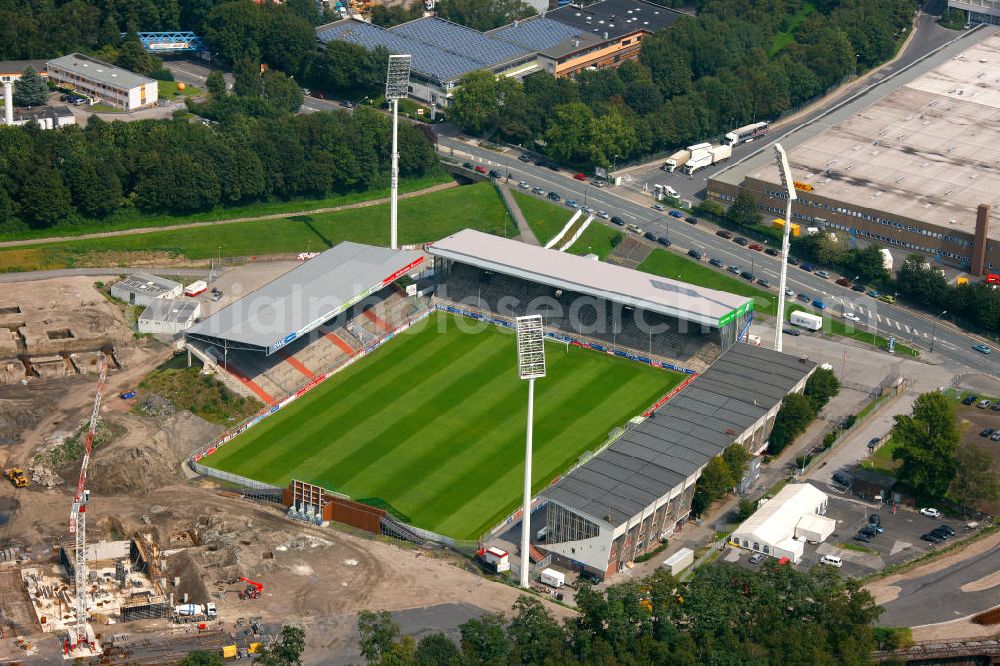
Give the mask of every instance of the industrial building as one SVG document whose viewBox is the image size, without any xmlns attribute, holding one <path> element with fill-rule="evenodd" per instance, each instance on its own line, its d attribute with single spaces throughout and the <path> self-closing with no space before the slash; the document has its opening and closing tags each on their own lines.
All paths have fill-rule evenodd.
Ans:
<svg viewBox="0 0 1000 666">
<path fill-rule="evenodd" d="M 459 79 L 471 71 L 486 70 L 499 75 L 521 78 L 537 71 L 545 71 L 558 76 L 569 76 L 588 68 L 615 67 L 626 60 L 638 57 L 642 39 L 670 25 L 682 15 L 676 11 L 641 0 L 604 0 L 587 6 L 566 5 L 546 13 L 483 33 L 436 17 L 424 17 L 386 29 L 357 19 L 348 18 L 317 27 L 317 38 L 321 45 L 334 41 L 345 41 L 371 49 L 382 46 L 392 54 L 412 54 L 410 97 L 445 107 Z"/>
<path fill-rule="evenodd" d="M 158 84 L 156 80 L 140 75 L 79 53 L 73 53 L 68 55 L 48 61 L 46 65 L 49 78 L 58 85 L 69 88 L 93 98 L 98 101 L 129 111 L 152 106 L 158 101 Z"/>
<path fill-rule="evenodd" d="M 982 23 L 1000 25 L 1000 0 L 949 0 L 948 5 L 950 9 L 966 11 L 967 21 L 973 25 Z"/>
<path fill-rule="evenodd" d="M 989 211 L 1000 203 L 1000 79 L 1000 36 L 993 35 L 971 46 L 953 58 L 904 85 L 886 97 L 792 147 L 786 146 L 797 193 L 792 218 L 808 227 L 822 228 L 853 244 L 878 244 L 897 254 L 895 266 L 908 254 L 921 253 L 936 261 L 977 275 L 1000 270 L 1000 229 L 990 227 Z M 713 176 L 707 185 L 708 196 L 726 204 L 732 203 L 741 188 L 754 192 L 765 215 L 784 215 L 786 196 L 769 150 Z"/>
<path fill-rule="evenodd" d="M 111 296 L 132 305 L 147 307 L 157 298 L 172 299 L 180 297 L 182 292 L 182 287 L 180 283 L 143 272 L 135 272 L 110 287 Z"/>
<path fill-rule="evenodd" d="M 788 484 L 772 498 L 765 500 L 755 513 L 743 523 L 731 534 L 729 541 L 731 545 L 778 558 L 787 558 L 794 564 L 801 560 L 806 542 L 819 543 L 829 537 L 836 530 L 836 521 L 825 516 L 829 496 L 810 484 Z"/>
<path fill-rule="evenodd" d="M 43 77 L 47 77 L 46 64 L 46 60 L 19 60 L 17 61 L 0 61 L 0 82 L 13 82 L 20 78 L 26 68 L 30 68 Z"/>
<path fill-rule="evenodd" d="M 150 303 L 138 318 L 137 326 L 140 333 L 175 335 L 188 329 L 195 324 L 201 314 L 201 303 L 195 300 L 185 299 L 157 298 Z"/>
<path fill-rule="evenodd" d="M 737 344 L 721 355 L 712 366 L 641 422 L 631 425 L 622 436 L 540 494 L 546 503 L 546 538 L 543 546 L 561 565 L 605 578 L 614 574 L 680 528 L 688 518 L 696 482 L 707 463 L 735 442 L 756 455 L 765 450 L 774 419 L 786 394 L 802 391 L 816 363 L 757 346 Z"/>
</svg>

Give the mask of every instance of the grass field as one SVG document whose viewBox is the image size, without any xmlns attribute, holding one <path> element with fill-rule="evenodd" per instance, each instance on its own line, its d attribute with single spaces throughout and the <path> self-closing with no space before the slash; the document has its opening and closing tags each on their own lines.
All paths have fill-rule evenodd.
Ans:
<svg viewBox="0 0 1000 666">
<path fill-rule="evenodd" d="M 574 211 L 563 205 L 556 205 L 518 191 L 512 191 L 514 198 L 535 235 L 543 245 L 558 233 L 573 215 Z M 596 254 L 603 260 L 611 253 L 615 246 L 614 239 L 623 235 L 622 233 L 603 224 L 596 218 L 573 246 L 567 251 L 572 254 L 585 255 L 592 252 Z"/>
<path fill-rule="evenodd" d="M 637 268 L 642 271 L 696 285 L 749 297 L 754 299 L 754 309 L 759 312 L 773 315 L 777 310 L 777 294 L 753 287 L 746 281 L 669 251 L 656 249 Z"/>
<path fill-rule="evenodd" d="M 389 204 L 382 204 L 315 215 L 298 215 L 285 218 L 82 240 L 0 249 L 0 272 L 23 271 L 71 267 L 127 265 L 137 260 L 155 261 L 177 257 L 205 259 L 221 255 L 227 257 L 324 250 L 344 240 L 386 246 L 389 242 Z M 437 192 L 399 201 L 399 238 L 402 245 L 434 241 L 468 227 L 500 235 L 515 235 L 516 231 L 495 189 L 490 184 L 482 183 Z"/>
<path fill-rule="evenodd" d="M 353 499 L 384 507 L 419 527 L 459 539 L 477 539 L 518 505 L 522 485 L 527 388 L 517 375 L 514 335 L 509 332 L 438 313 L 239 437 L 201 463 L 277 485 L 296 478 L 349 494 Z M 548 375 L 536 383 L 533 487 L 537 491 L 606 439 L 610 431 L 645 409 L 681 381 L 684 376 L 592 351 L 553 343 L 546 344 Z"/>
<path fill-rule="evenodd" d="M 323 198 L 302 198 L 285 201 L 280 200 L 225 207 L 219 206 L 207 211 L 182 215 L 173 215 L 168 213 L 148 214 L 132 209 L 123 209 L 105 220 L 90 220 L 43 229 L 14 232 L 0 234 L 0 241 L 70 236 L 138 228 L 154 227 L 287 213 L 292 214 L 298 212 L 345 205 L 389 196 L 390 192 L 387 184 L 386 187 Z M 401 193 L 411 192 L 449 181 L 450 177 L 443 172 L 419 178 L 401 179 L 399 188 Z"/>
</svg>

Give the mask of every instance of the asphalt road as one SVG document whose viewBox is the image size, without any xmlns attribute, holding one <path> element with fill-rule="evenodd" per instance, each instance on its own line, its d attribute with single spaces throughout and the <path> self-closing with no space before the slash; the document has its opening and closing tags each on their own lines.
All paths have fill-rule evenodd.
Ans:
<svg viewBox="0 0 1000 666">
<path fill-rule="evenodd" d="M 518 160 L 516 152 L 501 154 L 453 136 L 440 135 L 438 152 L 460 164 L 466 161 L 497 168 L 503 173 L 509 173 L 512 185 L 521 180 L 545 190 L 558 192 L 564 200 L 573 197 L 579 204 L 606 211 L 657 235 L 668 237 L 673 244 L 672 250 L 685 253 L 690 249 L 699 249 L 708 258 L 717 257 L 727 265 L 737 265 L 778 285 L 780 260 L 715 236 L 716 227 L 703 221 L 696 225 L 690 225 L 628 198 L 614 188 L 597 188 L 585 182 L 576 181 L 565 171 L 557 172 Z M 1000 376 L 1000 354 L 984 355 L 970 349 L 978 340 L 945 322 L 917 313 L 896 305 L 889 305 L 835 284 L 836 275 L 823 279 L 790 265 L 788 273 L 788 287 L 798 293 L 808 294 L 812 298 L 822 298 L 827 305 L 826 314 L 838 317 L 844 312 L 853 312 L 863 320 L 857 327 L 886 336 L 893 335 L 900 342 L 929 349 L 933 335 L 935 353 L 944 359 Z M 567 221 L 571 211 L 567 207 Z"/>
</svg>

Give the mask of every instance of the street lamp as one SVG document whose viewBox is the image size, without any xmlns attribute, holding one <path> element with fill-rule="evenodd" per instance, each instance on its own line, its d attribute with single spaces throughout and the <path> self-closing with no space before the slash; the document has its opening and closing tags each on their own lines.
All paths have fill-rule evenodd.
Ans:
<svg viewBox="0 0 1000 666">
<path fill-rule="evenodd" d="M 945 310 L 938 315 L 934 319 L 932 330 L 932 340 L 930 348 L 930 352 L 933 354 L 936 335 L 936 326 L 940 318 L 944 316 L 948 312 Z"/>
<path fill-rule="evenodd" d="M 516 318 L 516 330 L 519 378 L 528 381 L 528 404 L 526 430 L 525 465 L 522 514 L 520 587 L 527 589 L 530 585 L 529 575 L 530 563 L 530 510 L 531 496 L 534 384 L 535 379 L 545 377 L 544 335 L 541 315 L 529 315 Z"/>
<path fill-rule="evenodd" d="M 774 340 L 774 350 L 782 352 L 782 330 L 785 313 L 785 294 L 787 286 L 787 271 L 790 243 L 790 237 L 792 202 L 797 198 L 786 153 L 781 145 L 777 143 L 774 146 L 775 157 L 778 164 L 779 175 L 787 196 L 786 208 L 783 232 L 780 275 L 778 292 L 778 308 Z"/>
<path fill-rule="evenodd" d="M 398 216 L 397 212 L 398 200 L 399 162 L 398 139 L 398 100 L 407 96 L 410 73 L 411 55 L 389 55 L 385 98 L 392 103 L 392 151 L 391 160 L 390 247 L 394 250 L 398 248 L 397 229 Z"/>
</svg>

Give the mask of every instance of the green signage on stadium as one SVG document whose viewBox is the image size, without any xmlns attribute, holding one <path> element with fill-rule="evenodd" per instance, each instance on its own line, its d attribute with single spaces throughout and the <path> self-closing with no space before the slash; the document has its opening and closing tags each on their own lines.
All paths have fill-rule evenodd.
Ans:
<svg viewBox="0 0 1000 666">
<path fill-rule="evenodd" d="M 719 318 L 718 323 L 719 328 L 723 327 L 731 322 L 735 319 L 745 314 L 753 309 L 753 301 L 750 300 Z"/>
</svg>

